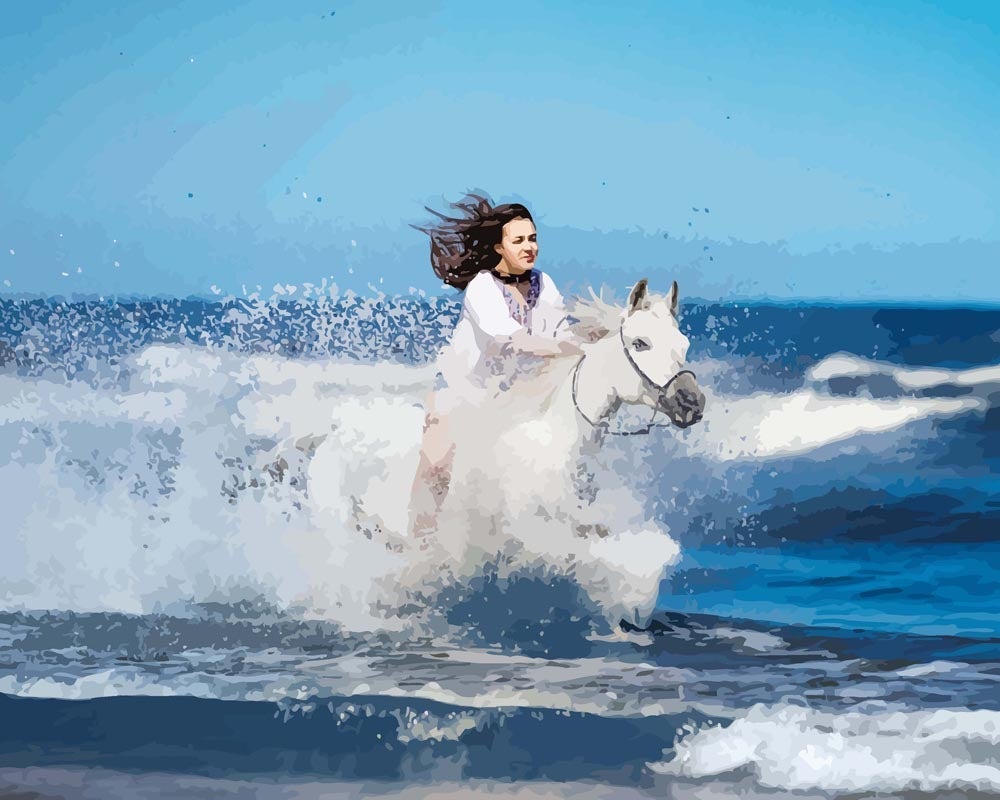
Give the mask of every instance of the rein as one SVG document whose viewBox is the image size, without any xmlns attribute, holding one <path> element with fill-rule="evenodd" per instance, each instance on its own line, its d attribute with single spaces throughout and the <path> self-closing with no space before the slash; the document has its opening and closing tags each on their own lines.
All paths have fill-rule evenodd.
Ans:
<svg viewBox="0 0 1000 800">
<path fill-rule="evenodd" d="M 574 369 L 571 394 L 575 409 L 586 422 L 593 428 L 603 426 L 606 434 L 618 436 L 631 436 L 648 434 L 653 428 L 668 428 L 672 425 L 654 422 L 660 409 L 654 409 L 654 414 L 645 427 L 635 431 L 612 431 L 608 429 L 604 421 L 595 422 L 589 419 L 580 407 L 577 398 L 578 379 L 580 368 L 587 355 L 583 355 Z M 664 395 L 674 381 L 686 373 L 696 378 L 694 371 L 687 369 L 682 369 L 675 374 L 662 385 L 656 383 L 644 372 L 631 355 L 625 343 L 623 329 L 619 328 L 619 336 L 623 351 L 629 363 L 646 385 L 655 389 L 660 397 Z"/>
</svg>

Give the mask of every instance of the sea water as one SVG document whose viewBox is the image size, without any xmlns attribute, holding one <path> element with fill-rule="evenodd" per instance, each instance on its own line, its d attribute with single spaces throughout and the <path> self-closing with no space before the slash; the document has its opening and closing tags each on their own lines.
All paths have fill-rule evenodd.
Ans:
<svg viewBox="0 0 1000 800">
<path fill-rule="evenodd" d="M 112 301 L 4 300 L 0 303 L 0 537 L 0 787 L 75 796 L 211 796 L 220 790 L 236 796 L 326 796 L 334 780 L 344 795 L 517 790 L 527 780 L 535 796 L 698 796 L 792 792 L 807 796 L 943 791 L 1000 793 L 1000 543 L 1000 310 L 723 304 L 688 306 L 681 324 L 692 340 L 691 364 L 708 397 L 705 420 L 689 430 L 655 428 L 645 437 L 610 437 L 595 480 L 620 484 L 662 534 L 668 560 L 649 630 L 623 635 L 591 581 L 540 553 L 534 568 L 502 575 L 488 565 L 419 604 L 400 602 L 406 557 L 381 537 L 401 527 L 435 354 L 456 320 L 457 303 L 445 298 L 315 295 L 303 298 Z M 642 424 L 640 414 L 613 420 L 622 431 Z"/>
</svg>

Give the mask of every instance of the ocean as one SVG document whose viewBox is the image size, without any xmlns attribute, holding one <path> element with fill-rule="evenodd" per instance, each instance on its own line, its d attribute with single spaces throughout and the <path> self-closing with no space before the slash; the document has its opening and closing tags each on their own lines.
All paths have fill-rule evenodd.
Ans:
<svg viewBox="0 0 1000 800">
<path fill-rule="evenodd" d="M 619 630 L 606 597 L 634 569 L 625 558 L 599 580 L 538 550 L 531 569 L 500 571 L 488 562 L 421 604 L 395 602 L 401 557 L 358 519 L 399 526 L 436 355 L 458 317 L 454 298 L 290 292 L 273 297 L 122 302 L 0 299 L 0 494 L 3 523 L 0 592 L 0 797 L 363 797 L 368 796 L 655 797 L 1000 795 L 1000 309 L 688 303 L 681 324 L 692 340 L 690 362 L 709 398 L 701 424 L 609 439 L 592 480 L 623 487 L 644 518 L 676 544 L 677 555 L 659 583 L 652 622 L 640 630 Z M 642 424 L 639 412 L 613 421 L 624 432 Z"/>
</svg>

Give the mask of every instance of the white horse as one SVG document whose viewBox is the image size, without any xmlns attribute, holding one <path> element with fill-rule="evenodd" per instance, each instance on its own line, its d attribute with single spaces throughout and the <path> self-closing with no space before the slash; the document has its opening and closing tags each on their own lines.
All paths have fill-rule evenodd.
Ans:
<svg viewBox="0 0 1000 800">
<path fill-rule="evenodd" d="M 614 624 L 623 617 L 641 626 L 653 609 L 660 580 L 679 554 L 675 541 L 632 509 L 621 508 L 626 492 L 607 498 L 585 491 L 576 467 L 587 450 L 597 449 L 608 433 L 607 419 L 623 404 L 644 405 L 663 413 L 676 427 L 688 427 L 701 419 L 706 400 L 685 362 L 689 343 L 677 324 L 678 288 L 675 282 L 666 296 L 652 296 L 644 278 L 635 285 L 624 308 L 613 307 L 595 296 L 573 307 L 574 331 L 580 338 L 582 354 L 547 358 L 541 367 L 496 379 L 504 389 L 490 393 L 488 401 L 462 405 L 449 412 L 448 425 L 455 447 L 448 492 L 440 508 L 434 533 L 420 542 L 422 556 L 403 584 L 427 586 L 465 580 L 488 562 L 513 571 L 533 566 L 571 573 Z"/>
</svg>

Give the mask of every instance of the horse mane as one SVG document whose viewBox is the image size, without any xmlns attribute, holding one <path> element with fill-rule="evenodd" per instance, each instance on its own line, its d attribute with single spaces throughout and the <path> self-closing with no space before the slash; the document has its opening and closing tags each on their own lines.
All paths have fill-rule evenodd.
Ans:
<svg viewBox="0 0 1000 800">
<path fill-rule="evenodd" d="M 578 338 L 585 342 L 592 343 L 604 338 L 616 332 L 621 324 L 622 308 L 606 301 L 603 297 L 603 288 L 600 296 L 595 294 L 592 288 L 588 287 L 590 298 L 578 297 L 573 300 L 570 307 L 571 329 Z"/>
</svg>

